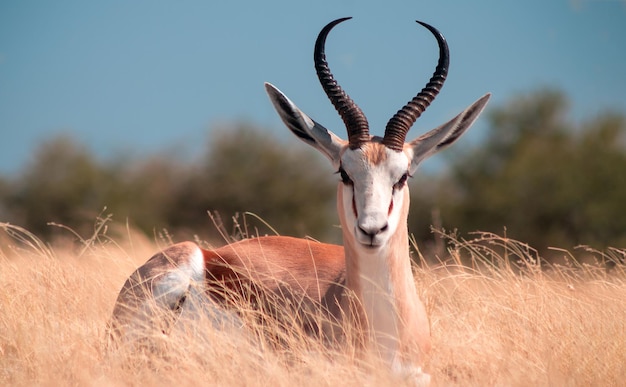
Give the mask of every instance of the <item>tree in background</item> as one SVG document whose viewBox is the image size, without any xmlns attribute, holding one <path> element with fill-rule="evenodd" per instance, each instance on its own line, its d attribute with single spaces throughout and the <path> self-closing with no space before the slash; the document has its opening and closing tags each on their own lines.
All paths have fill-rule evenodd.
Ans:
<svg viewBox="0 0 626 387">
<path fill-rule="evenodd" d="M 492 108 L 488 115 L 489 127 L 484 143 L 472 151 L 466 152 L 452 162 L 451 175 L 439 182 L 436 188 L 418 199 L 439 210 L 442 225 L 449 230 L 455 228 L 462 232 L 481 230 L 502 234 L 505 228 L 507 236 L 523 241 L 545 252 L 549 246 L 571 248 L 582 243 L 600 248 L 626 245 L 626 217 L 620 215 L 626 213 L 626 118 L 617 113 L 606 113 L 577 126 L 567 120 L 568 104 L 564 94 L 553 90 L 540 90 L 517 98 L 503 106 Z"/>
<path fill-rule="evenodd" d="M 167 155 L 154 156 L 140 161 L 122 157 L 112 162 L 104 163 L 96 161 L 87 149 L 66 136 L 60 136 L 44 143 L 35 154 L 34 160 L 16 179 L 0 179 L 0 219 L 22 226 L 44 238 L 50 238 L 63 230 L 47 225 L 52 222 L 66 226 L 85 236 L 91 236 L 96 218 L 102 213 L 111 214 L 119 222 L 127 221 L 131 226 L 151 235 L 164 228 L 177 239 L 187 239 L 195 236 L 223 243 L 218 231 L 206 213 L 210 211 L 220 214 L 228 234 L 234 229 L 230 218 L 238 213 L 249 212 L 256 214 L 280 233 L 299 236 L 312 235 L 319 238 L 328 238 L 338 234 L 332 225 L 337 223 L 333 207 L 334 199 L 333 177 L 320 165 L 320 160 L 298 147 L 292 148 L 260 129 L 247 124 L 215 130 L 200 163 L 191 166 Z M 253 217 L 247 217 L 246 223 L 241 219 L 242 226 L 248 226 L 250 234 L 273 232 Z"/>
<path fill-rule="evenodd" d="M 43 144 L 35 154 L 31 164 L 27 166 L 21 175 L 8 185 L 11 189 L 5 189 L 3 193 L 4 210 L 3 219 L 17 223 L 40 235 L 49 235 L 51 231 L 48 222 L 56 222 L 64 224 L 76 224 L 90 218 L 92 223 L 95 218 L 93 210 L 102 204 L 102 188 L 110 185 L 110 177 L 93 159 L 85 147 L 80 146 L 68 137 L 61 136 Z"/>
<path fill-rule="evenodd" d="M 321 165 L 321 159 L 302 146 L 291 146 L 264 131 L 249 125 L 239 125 L 229 128 L 222 128 L 211 133 L 208 151 L 202 161 L 190 171 L 186 181 L 178 186 L 178 192 L 174 195 L 179 200 L 171 209 L 168 217 L 176 229 L 200 224 L 203 230 L 214 230 L 206 211 L 219 211 L 227 231 L 233 229 L 232 215 L 250 212 L 260 217 L 281 234 L 300 236 L 309 235 L 320 239 L 337 238 L 338 233 L 331 225 L 338 224 L 334 207 L 334 180 L 326 165 Z M 248 216 L 246 223 L 248 230 L 254 234 L 256 228 L 263 234 L 271 231 L 261 223 Z"/>
</svg>

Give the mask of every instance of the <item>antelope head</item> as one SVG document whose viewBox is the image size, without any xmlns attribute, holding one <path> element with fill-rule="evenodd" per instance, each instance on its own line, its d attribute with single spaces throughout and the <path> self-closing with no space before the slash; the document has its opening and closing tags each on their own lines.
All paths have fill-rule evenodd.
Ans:
<svg viewBox="0 0 626 387">
<path fill-rule="evenodd" d="M 344 234 L 345 243 L 354 243 L 354 247 L 363 251 L 375 251 L 388 245 L 399 227 L 406 227 L 409 195 L 406 181 L 413 175 L 421 161 L 454 143 L 474 122 L 487 104 L 490 94 L 483 96 L 458 115 L 446 123 L 409 142 L 404 142 L 409 129 L 430 104 L 439 92 L 446 78 L 449 64 L 449 52 L 445 38 L 437 29 L 425 23 L 417 21 L 436 37 L 439 48 L 439 60 L 435 72 L 424 88 L 388 121 L 382 138 L 370 135 L 368 122 L 363 112 L 343 90 L 335 80 L 325 59 L 325 40 L 332 28 L 349 18 L 343 18 L 331 22 L 322 29 L 316 41 L 314 52 L 315 68 L 322 87 L 346 126 L 348 139 L 344 140 L 315 121 L 303 112 L 278 89 L 269 83 L 265 84 L 267 93 L 284 123 L 294 134 L 329 158 L 341 177 L 338 189 L 338 206 Z"/>
</svg>

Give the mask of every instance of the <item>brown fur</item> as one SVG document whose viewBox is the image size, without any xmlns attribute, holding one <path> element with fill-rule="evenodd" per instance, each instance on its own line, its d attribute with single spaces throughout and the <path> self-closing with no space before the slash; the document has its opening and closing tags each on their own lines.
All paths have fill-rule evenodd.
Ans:
<svg viewBox="0 0 626 387">
<path fill-rule="evenodd" d="M 383 162 L 387 159 L 386 147 L 380 143 L 374 142 L 369 142 L 362 146 L 365 158 L 367 162 L 373 165 L 378 165 Z"/>
<path fill-rule="evenodd" d="M 156 288 L 168 274 L 181 272 L 191 261 L 193 256 L 199 252 L 203 258 L 204 272 L 204 287 L 208 296 L 214 301 L 227 308 L 235 303 L 248 302 L 275 318 L 290 322 L 299 322 L 307 332 L 320 333 L 329 338 L 335 337 L 334 327 L 340 320 L 341 310 L 339 305 L 343 291 L 345 264 L 343 247 L 298 238 L 270 236 L 248 239 L 211 250 L 200 249 L 195 243 L 185 242 L 174 245 L 156 254 L 130 276 L 120 292 L 113 313 L 111 325 L 116 336 L 122 335 L 124 330 L 139 325 L 143 327 L 151 324 L 138 322 L 152 319 L 162 309 L 175 309 L 180 306 L 166 298 L 155 309 L 153 304 Z M 188 286 L 184 279 L 177 285 L 180 289 Z M 185 294 L 184 288 L 179 294 Z"/>
</svg>

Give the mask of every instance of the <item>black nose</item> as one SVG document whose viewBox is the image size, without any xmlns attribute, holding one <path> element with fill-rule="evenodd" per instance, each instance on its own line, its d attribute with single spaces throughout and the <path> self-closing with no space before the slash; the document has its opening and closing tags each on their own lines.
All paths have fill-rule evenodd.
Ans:
<svg viewBox="0 0 626 387">
<path fill-rule="evenodd" d="M 388 223 L 386 223 L 381 227 L 374 227 L 376 226 L 370 227 L 364 227 L 360 225 L 358 227 L 361 232 L 365 235 L 369 236 L 371 238 L 387 230 L 388 228 Z"/>
</svg>

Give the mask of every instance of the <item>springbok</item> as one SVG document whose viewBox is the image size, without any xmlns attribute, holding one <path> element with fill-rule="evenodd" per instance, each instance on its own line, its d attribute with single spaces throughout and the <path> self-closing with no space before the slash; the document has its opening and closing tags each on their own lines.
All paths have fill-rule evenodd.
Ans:
<svg viewBox="0 0 626 387">
<path fill-rule="evenodd" d="M 298 320 L 304 328 L 330 338 L 337 338 L 336 324 L 318 324 L 315 319 L 306 319 L 307 310 L 321 313 L 330 322 L 345 322 L 361 331 L 364 352 L 373 354 L 398 374 L 414 377 L 417 385 L 427 383 L 429 376 L 421 372 L 423 357 L 430 349 L 430 327 L 425 309 L 418 295 L 411 267 L 407 221 L 409 206 L 407 179 L 413 175 L 421 161 L 455 142 L 474 122 L 487 104 L 490 94 L 483 96 L 450 121 L 409 142 L 404 140 L 411 126 L 436 97 L 446 79 L 449 62 L 448 46 L 442 34 L 431 25 L 417 21 L 435 36 L 439 47 L 439 61 L 433 76 L 424 88 L 389 120 L 382 138 L 370 135 L 367 120 L 360 109 L 335 81 L 325 58 L 325 41 L 332 28 L 349 18 L 342 18 L 329 23 L 319 32 L 314 51 L 315 68 L 322 87 L 341 117 L 347 129 L 348 141 L 342 139 L 306 115 L 280 91 L 269 83 L 264 84 L 270 99 L 286 126 L 299 138 L 325 155 L 341 177 L 337 190 L 338 212 L 342 229 L 344 247 L 303 239 L 278 236 L 251 238 L 213 250 L 205 250 L 191 242 L 179 243 L 159 252 L 133 273 L 124 285 L 117 299 L 112 318 L 114 331 L 123 336 L 135 328 L 145 328 L 145 321 L 152 316 L 154 305 L 184 313 L 190 298 L 194 297 L 210 305 L 209 310 L 217 311 L 216 324 L 238 324 L 238 319 L 228 312 L 225 293 L 232 292 L 261 306 L 271 297 L 273 309 L 282 309 L 305 317 Z"/>
</svg>

